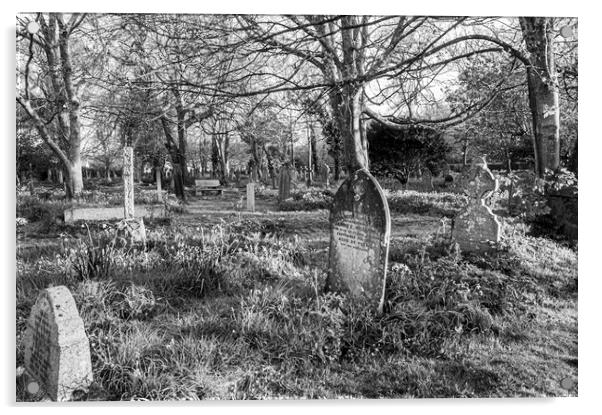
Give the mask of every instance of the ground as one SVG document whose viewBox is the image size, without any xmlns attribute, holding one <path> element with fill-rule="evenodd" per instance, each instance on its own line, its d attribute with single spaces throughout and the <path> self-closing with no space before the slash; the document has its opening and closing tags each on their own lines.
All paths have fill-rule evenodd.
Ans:
<svg viewBox="0 0 602 415">
<path fill-rule="evenodd" d="M 18 227 L 17 276 L 17 366 L 22 366 L 24 325 L 38 290 L 51 285 L 67 285 L 73 293 L 90 339 L 95 382 L 85 400 L 340 398 L 480 397 L 577 396 L 577 249 L 559 242 L 530 235 L 523 224 L 504 217 L 504 240 L 493 256 L 464 255 L 449 241 L 449 219 L 460 204 L 453 195 L 442 193 L 399 192 L 389 195 L 392 217 L 387 311 L 381 316 L 368 305 L 342 295 L 322 292 L 328 265 L 328 210 L 279 212 L 274 191 L 257 192 L 257 213 L 244 213 L 239 192 L 190 198 L 188 206 L 168 219 L 147 220 L 147 246 L 129 244 L 114 237 L 114 223 L 70 225 L 36 220 Z M 34 399 L 18 388 L 18 400 Z"/>
</svg>

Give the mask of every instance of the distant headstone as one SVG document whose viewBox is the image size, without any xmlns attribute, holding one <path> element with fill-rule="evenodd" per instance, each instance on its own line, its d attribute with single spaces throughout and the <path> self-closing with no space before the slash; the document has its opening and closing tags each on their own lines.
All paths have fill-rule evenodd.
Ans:
<svg viewBox="0 0 602 415">
<path fill-rule="evenodd" d="M 330 215 L 330 240 L 329 271 L 327 283 L 328 289 L 366 298 L 378 305 L 378 310 L 382 311 L 384 303 L 386 276 L 391 224 L 389 207 L 381 187 L 373 176 L 366 169 L 360 169 L 348 177 L 340 186 L 334 197 Z"/>
<path fill-rule="evenodd" d="M 325 185 L 328 187 L 330 184 L 329 180 L 330 178 L 330 168 L 328 164 L 326 163 L 325 162 L 323 171 L 324 173 L 324 177 Z"/>
<path fill-rule="evenodd" d="M 255 187 L 253 182 L 247 183 L 246 190 L 247 206 L 247 210 L 253 212 L 255 211 Z"/>
<path fill-rule="evenodd" d="M 155 168 L 155 169 L 156 188 L 158 200 L 161 201 L 162 197 L 162 192 L 161 173 L 161 169 L 159 168 Z"/>
<path fill-rule="evenodd" d="M 291 181 L 291 176 L 288 164 L 284 164 L 280 172 L 279 179 L 279 194 L 278 199 L 280 203 L 290 197 Z"/>
<path fill-rule="evenodd" d="M 500 239 L 500 223 L 489 207 L 485 205 L 485 199 L 498 188 L 498 183 L 488 167 L 485 159 L 481 157 L 474 160 L 471 167 L 466 174 L 462 175 L 460 182 L 464 193 L 469 196 L 469 205 L 454 218 L 452 237 L 458 244 L 462 251 L 471 252 L 486 252 L 495 250 L 495 245 Z"/>
<path fill-rule="evenodd" d="M 431 171 L 427 168 L 425 168 L 422 172 L 422 176 L 423 188 L 427 191 L 434 191 L 433 178 Z"/>
<path fill-rule="evenodd" d="M 129 146 L 125 146 L 123 152 L 123 169 L 124 191 L 124 217 L 127 219 L 134 217 L 134 168 L 134 155 L 133 148 Z"/>
<path fill-rule="evenodd" d="M 81 391 L 86 392 L 92 381 L 92 368 L 89 342 L 85 332 L 83 322 L 79 314 L 74 300 L 69 290 L 64 286 L 58 286 L 43 290 L 39 295 L 31 311 L 27 326 L 25 337 L 25 370 L 28 377 L 28 390 L 31 392 L 40 390 L 49 395 L 52 400 L 59 401 L 71 400 L 75 391 Z"/>
</svg>

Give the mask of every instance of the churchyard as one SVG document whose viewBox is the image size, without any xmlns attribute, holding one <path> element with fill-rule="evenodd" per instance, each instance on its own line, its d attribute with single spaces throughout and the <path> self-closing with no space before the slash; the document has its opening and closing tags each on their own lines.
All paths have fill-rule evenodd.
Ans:
<svg viewBox="0 0 602 415">
<path fill-rule="evenodd" d="M 326 16 L 23 13 L 17 16 L 16 299 L 16 400 L 20 402 L 305 399 L 571 397 L 578 396 L 578 274 L 577 19 L 556 17 Z"/>
<path fill-rule="evenodd" d="M 145 218 L 146 242 L 133 242 L 119 235 L 119 219 L 62 222 L 63 202 L 19 193 L 19 213 L 30 219 L 17 230 L 17 365 L 25 367 L 27 321 L 40 290 L 54 286 L 66 286 L 73 296 L 90 344 L 92 382 L 82 400 L 109 400 L 438 397 L 570 396 L 577 395 L 577 247 L 545 236 L 530 236 L 525 222 L 504 212 L 502 196 L 497 199 L 501 239 L 483 252 L 463 252 L 451 231 L 452 220 L 470 205 L 467 195 L 449 192 L 383 191 L 390 213 L 390 238 L 386 263 L 378 256 L 364 263 L 365 280 L 376 285 L 371 296 L 360 295 L 363 289 L 345 290 L 345 280 L 327 290 L 329 267 L 351 267 L 358 264 L 355 237 L 371 243 L 383 236 L 383 232 L 362 236 L 358 222 L 351 231 L 335 230 L 338 242 L 345 245 L 336 264 L 330 259 L 330 209 L 337 185 L 308 187 L 301 183 L 293 188 L 291 197 L 278 204 L 278 190 L 258 183 L 256 212 L 247 210 L 245 187 L 222 195 L 190 196 L 187 205 L 169 211 L 165 216 Z M 43 399 L 29 392 L 25 383 L 18 388 L 20 400 Z M 382 219 L 386 213 L 370 205 L 366 212 Z M 385 295 L 381 299 L 384 267 L 387 271 Z"/>
</svg>

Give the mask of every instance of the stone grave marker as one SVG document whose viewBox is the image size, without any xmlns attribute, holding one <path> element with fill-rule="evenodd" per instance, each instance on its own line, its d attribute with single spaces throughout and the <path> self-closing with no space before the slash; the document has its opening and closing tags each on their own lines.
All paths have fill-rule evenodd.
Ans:
<svg viewBox="0 0 602 415">
<path fill-rule="evenodd" d="M 246 188 L 247 210 L 253 212 L 255 211 L 255 187 L 253 182 L 251 182 L 246 185 Z"/>
<path fill-rule="evenodd" d="M 366 169 L 360 169 L 348 177 L 340 186 L 334 197 L 330 215 L 330 239 L 329 272 L 327 282 L 328 289 L 366 298 L 378 306 L 380 312 L 384 304 L 386 276 L 391 224 L 389 207 L 381 187 L 373 176 Z"/>
<path fill-rule="evenodd" d="M 31 311 L 25 335 L 25 371 L 27 378 L 27 389 L 31 394 L 46 393 L 53 401 L 64 401 L 72 399 L 74 392 L 81 391 L 86 392 L 92 381 L 92 368 L 89 341 L 85 333 L 83 322 L 79 314 L 74 300 L 69 290 L 63 285 L 42 290 Z"/>
<path fill-rule="evenodd" d="M 469 204 L 454 219 L 452 231 L 452 237 L 458 244 L 461 250 L 467 252 L 486 252 L 495 250 L 495 243 L 500 242 L 500 223 L 497 217 L 485 203 L 485 199 L 498 188 L 498 183 L 488 167 L 484 157 L 475 159 L 467 173 L 462 175 L 459 185 L 462 186 L 463 191 L 469 198 Z"/>
<path fill-rule="evenodd" d="M 134 152 L 133 147 L 125 146 L 123 154 L 123 169 L 124 191 L 124 220 L 120 230 L 126 232 L 126 235 L 134 242 L 146 242 L 146 233 L 143 218 L 135 218 L 134 201 Z"/>
<path fill-rule="evenodd" d="M 134 158 L 133 147 L 125 146 L 123 152 L 123 169 L 124 191 L 124 218 L 129 219 L 134 217 L 134 177 L 133 173 L 134 167 Z"/>
<path fill-rule="evenodd" d="M 324 179 L 325 185 L 326 187 L 330 186 L 330 167 L 326 162 L 324 165 Z"/>
<path fill-rule="evenodd" d="M 422 178 L 423 188 L 427 191 L 434 191 L 433 178 L 431 171 L 427 168 L 425 168 L 422 172 Z"/>
<path fill-rule="evenodd" d="M 279 193 L 278 200 L 281 202 L 289 198 L 290 197 L 291 181 L 291 176 L 288 163 L 285 163 L 282 167 L 279 177 Z"/>
</svg>

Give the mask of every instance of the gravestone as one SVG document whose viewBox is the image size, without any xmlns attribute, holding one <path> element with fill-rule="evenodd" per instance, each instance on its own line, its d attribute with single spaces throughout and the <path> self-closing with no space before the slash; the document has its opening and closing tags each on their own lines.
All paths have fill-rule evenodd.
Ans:
<svg viewBox="0 0 602 415">
<path fill-rule="evenodd" d="M 291 176 L 289 168 L 288 163 L 285 163 L 282 167 L 279 177 L 279 194 L 278 198 L 279 202 L 281 202 L 289 198 L 290 196 L 291 180 Z"/>
<path fill-rule="evenodd" d="M 123 154 L 123 169 L 124 191 L 124 220 L 118 226 L 119 231 L 124 232 L 124 236 L 134 242 L 146 242 L 146 234 L 143 218 L 135 218 L 134 191 L 134 154 L 133 147 L 125 146 Z"/>
<path fill-rule="evenodd" d="M 330 168 L 328 164 L 326 162 L 324 165 L 324 179 L 326 187 L 328 187 L 330 184 L 329 180 L 330 178 Z"/>
<path fill-rule="evenodd" d="M 92 381 L 92 368 L 89 342 L 85 332 L 83 322 L 79 314 L 74 300 L 69 290 L 64 286 L 58 286 L 43 290 L 39 295 L 31 311 L 25 335 L 25 371 L 28 379 L 27 389 L 30 393 L 35 394 L 42 392 L 50 396 L 53 401 L 64 401 L 72 399 L 74 391 L 81 391 L 86 392 Z"/>
<path fill-rule="evenodd" d="M 495 245 L 500 239 L 500 223 L 497 217 L 485 203 L 485 199 L 498 188 L 498 183 L 488 167 L 484 157 L 474 159 L 469 170 L 461 176 L 459 183 L 465 193 L 469 198 L 469 203 L 454 219 L 452 233 L 452 237 L 458 244 L 461 250 L 467 252 L 486 252 L 495 250 Z"/>
<path fill-rule="evenodd" d="M 349 294 L 356 297 L 364 297 L 378 306 L 380 312 L 384 304 L 386 276 L 391 224 L 389 207 L 381 187 L 373 176 L 366 169 L 360 169 L 351 175 L 341 184 L 334 197 L 330 215 L 330 239 L 329 272 L 327 282 L 328 289 Z"/>
<path fill-rule="evenodd" d="M 425 168 L 422 172 L 422 178 L 423 188 L 427 191 L 434 191 L 433 178 L 431 171 L 427 168 Z"/>
<path fill-rule="evenodd" d="M 129 146 L 125 146 L 123 152 L 123 169 L 124 191 L 124 217 L 127 219 L 134 217 L 134 177 L 133 173 L 134 167 L 134 157 L 133 148 Z"/>
<path fill-rule="evenodd" d="M 159 168 L 155 168 L 156 189 L 158 201 L 159 200 L 160 202 L 162 199 L 162 192 L 161 173 L 161 169 Z"/>
<path fill-rule="evenodd" d="M 247 210 L 253 212 L 255 211 L 255 191 L 254 187 L 255 187 L 253 182 L 251 182 L 246 185 Z"/>
</svg>

